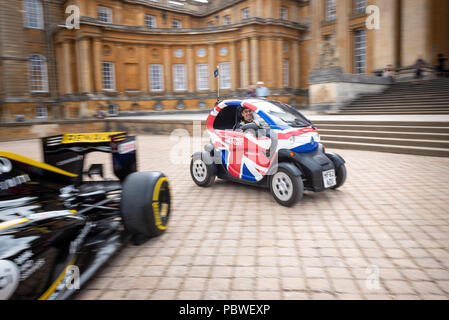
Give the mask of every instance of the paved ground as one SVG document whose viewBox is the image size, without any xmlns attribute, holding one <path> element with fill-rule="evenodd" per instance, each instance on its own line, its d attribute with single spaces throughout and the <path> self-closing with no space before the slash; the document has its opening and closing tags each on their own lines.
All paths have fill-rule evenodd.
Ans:
<svg viewBox="0 0 449 320">
<path fill-rule="evenodd" d="M 169 158 L 183 148 L 190 154 L 189 143 L 171 140 L 166 136 L 139 136 L 139 155 L 140 170 L 161 170 L 167 174 L 171 182 L 174 207 L 169 228 L 166 234 L 138 247 L 130 245 L 120 252 L 78 295 L 76 299 L 449 299 L 449 159 L 347 150 L 337 151 L 347 160 L 348 180 L 342 190 L 317 193 L 306 192 L 302 202 L 293 208 L 284 208 L 275 203 L 268 191 L 218 180 L 212 188 L 205 189 L 197 187 L 189 177 L 188 157 L 180 159 L 183 163 L 174 165 Z M 38 140 L 27 141 L 0 143 L 0 149 L 20 153 L 40 159 Z M 95 162 L 103 162 L 103 155 L 95 156 Z"/>
</svg>

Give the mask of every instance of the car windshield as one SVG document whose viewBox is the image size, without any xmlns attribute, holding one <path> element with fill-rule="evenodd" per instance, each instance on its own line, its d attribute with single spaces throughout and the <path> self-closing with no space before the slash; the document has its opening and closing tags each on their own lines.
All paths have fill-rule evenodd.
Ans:
<svg viewBox="0 0 449 320">
<path fill-rule="evenodd" d="M 292 107 L 286 104 L 280 102 L 274 101 L 260 101 L 253 104 L 255 105 L 269 116 L 276 124 L 276 125 L 284 127 L 288 126 L 293 127 L 308 127 L 314 125 L 298 111 Z"/>
</svg>

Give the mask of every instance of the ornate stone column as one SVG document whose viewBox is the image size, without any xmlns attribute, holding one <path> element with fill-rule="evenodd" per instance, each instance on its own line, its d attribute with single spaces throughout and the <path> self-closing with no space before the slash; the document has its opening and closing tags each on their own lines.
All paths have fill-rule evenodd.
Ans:
<svg viewBox="0 0 449 320">
<path fill-rule="evenodd" d="M 218 89 L 216 83 L 217 79 L 214 76 L 214 71 L 216 68 L 215 49 L 214 44 L 210 43 L 208 47 L 208 66 L 210 75 L 209 80 L 210 91 L 214 91 Z"/>
<path fill-rule="evenodd" d="M 191 45 L 187 45 L 187 50 L 186 48 L 187 56 L 186 54 L 187 64 L 187 88 L 189 93 L 193 93 L 195 90 L 196 85 L 195 84 L 196 75 L 194 61 L 193 46 Z"/>
<path fill-rule="evenodd" d="M 124 48 L 122 44 L 118 44 L 116 47 L 117 49 L 117 53 L 115 61 L 115 79 L 116 81 L 117 91 L 121 93 L 124 93 L 125 89 L 125 80 L 124 59 Z"/>
<path fill-rule="evenodd" d="M 237 78 L 238 72 L 238 62 L 236 46 L 236 41 L 234 40 L 230 42 L 230 58 L 231 78 L 231 90 L 236 90 L 238 86 L 238 76 Z"/>
<path fill-rule="evenodd" d="M 282 38 L 277 38 L 276 41 L 276 62 L 274 67 L 276 72 L 276 81 L 277 79 L 276 86 L 278 88 L 283 88 L 283 42 Z"/>
<path fill-rule="evenodd" d="M 294 40 L 293 42 L 292 40 L 292 56 L 290 64 L 291 68 L 292 75 L 291 80 L 292 78 L 292 88 L 297 89 L 301 88 L 300 79 L 300 44 L 298 40 Z"/>
<path fill-rule="evenodd" d="M 71 55 L 70 42 L 71 41 L 67 40 L 62 43 L 62 57 L 63 71 L 62 69 L 63 77 L 63 93 L 66 94 L 71 94 L 74 92 L 73 87 L 71 69 Z"/>
<path fill-rule="evenodd" d="M 172 80 L 171 73 L 172 75 L 171 56 L 171 49 L 169 45 L 165 45 L 163 51 L 164 52 L 163 65 L 164 70 L 163 71 L 165 83 L 165 89 L 166 93 L 168 93 L 172 92 Z"/>
<path fill-rule="evenodd" d="M 259 42 L 258 38 L 255 36 L 251 38 L 251 81 L 254 85 L 255 84 L 260 80 L 259 75 Z"/>
<path fill-rule="evenodd" d="M 264 17 L 264 13 L 263 0 L 256 0 L 256 16 L 259 17 L 263 18 Z"/>
<path fill-rule="evenodd" d="M 100 38 L 94 38 L 93 41 L 93 58 L 94 78 L 95 92 L 99 93 L 103 90 L 102 85 L 102 51 L 101 53 L 102 47 L 102 42 Z"/>
<path fill-rule="evenodd" d="M 243 79 L 244 79 L 243 87 L 247 89 L 250 84 L 250 61 L 249 42 L 249 38 L 244 38 L 246 39 L 242 39 L 243 55 L 244 71 L 244 75 Z"/>
<path fill-rule="evenodd" d="M 268 72 L 268 76 L 266 86 L 270 88 L 275 88 L 276 86 L 276 81 L 275 77 L 276 73 L 275 68 L 276 63 L 275 58 L 274 42 L 273 38 L 269 37 L 266 41 L 267 45 L 267 60 L 268 66 L 267 64 Z"/>
<path fill-rule="evenodd" d="M 140 90 L 142 93 L 146 93 L 149 91 L 148 76 L 148 67 L 147 58 L 146 53 L 147 55 L 146 45 L 139 45 L 138 48 L 139 54 L 138 52 L 139 61 L 139 65 L 140 73 L 139 71 L 140 79 Z"/>
<path fill-rule="evenodd" d="M 78 83 L 79 93 L 89 93 L 92 91 L 91 78 L 91 67 L 89 50 L 90 44 L 90 40 L 87 38 L 82 38 L 76 41 L 76 47 L 77 66 L 78 74 Z"/>
<path fill-rule="evenodd" d="M 310 55 L 310 65 L 314 67 L 318 64 L 320 51 L 319 52 L 319 47 L 322 40 L 321 37 L 321 23 L 323 19 L 324 5 L 324 1 L 310 1 L 311 22 L 312 44 L 312 49 Z"/>
<path fill-rule="evenodd" d="M 337 22 L 336 28 L 337 56 L 339 59 L 339 63 L 342 68 L 344 72 L 349 73 L 353 72 L 351 65 L 351 35 L 349 31 L 349 22 L 348 11 L 349 13 L 352 6 L 351 1 L 347 0 L 340 0 L 336 2 L 337 18 L 338 24 Z"/>
</svg>

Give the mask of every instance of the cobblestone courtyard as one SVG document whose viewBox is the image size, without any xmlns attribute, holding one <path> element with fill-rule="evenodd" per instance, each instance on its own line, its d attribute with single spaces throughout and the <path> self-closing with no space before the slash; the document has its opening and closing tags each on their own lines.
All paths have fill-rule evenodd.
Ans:
<svg viewBox="0 0 449 320">
<path fill-rule="evenodd" d="M 168 176 L 171 184 L 173 206 L 168 231 L 161 237 L 153 239 L 141 246 L 128 245 L 77 295 L 78 299 L 449 299 L 449 159 L 347 150 L 337 150 L 347 160 L 348 180 L 340 190 L 320 193 L 306 192 L 302 202 L 292 208 L 285 208 L 277 204 L 267 190 L 217 180 L 214 186 L 206 189 L 197 187 L 190 178 L 188 163 L 173 165 L 168 158 L 176 143 L 165 136 L 138 136 L 139 171 L 160 170 Z M 16 142 L 0 143 L 0 149 L 19 153 L 41 161 L 39 140 Z M 100 154 L 89 162 L 107 163 L 110 171 L 109 156 Z"/>
</svg>

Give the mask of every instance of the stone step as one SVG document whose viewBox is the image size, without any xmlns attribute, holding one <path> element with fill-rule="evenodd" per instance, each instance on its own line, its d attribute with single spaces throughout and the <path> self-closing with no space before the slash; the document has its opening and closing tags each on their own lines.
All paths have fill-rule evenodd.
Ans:
<svg viewBox="0 0 449 320">
<path fill-rule="evenodd" d="M 449 111 L 443 111 L 439 110 L 437 111 L 385 111 L 347 111 L 343 113 L 339 113 L 342 115 L 355 116 L 359 116 L 380 115 L 442 115 L 449 114 Z"/>
<path fill-rule="evenodd" d="M 366 103 L 366 104 L 371 103 L 410 103 L 414 104 L 421 103 L 449 103 L 449 95 L 443 97 L 434 98 L 430 97 L 412 98 L 405 97 L 397 98 L 380 97 L 372 98 L 361 97 L 354 101 L 355 102 Z"/>
<path fill-rule="evenodd" d="M 406 111 L 394 111 L 389 110 L 375 111 L 354 111 L 350 110 L 340 114 L 349 115 L 434 115 L 445 114 L 449 114 L 449 110 L 445 111 L 439 110 L 428 110 Z"/>
<path fill-rule="evenodd" d="M 425 94 L 440 93 L 447 93 L 449 90 L 449 88 L 443 87 L 444 88 L 424 89 L 400 89 L 402 90 L 394 89 L 395 90 L 388 89 L 382 92 L 383 94 L 390 95 L 401 94 L 408 95 L 416 95 L 421 94 L 421 95 Z"/>
<path fill-rule="evenodd" d="M 439 157 L 449 157 L 449 149 L 440 148 L 417 147 L 388 145 L 380 144 L 366 143 L 348 142 L 332 140 L 323 140 L 322 142 L 326 147 L 327 150 L 332 151 L 331 148 L 344 149 L 371 151 L 392 153 L 417 155 Z"/>
<path fill-rule="evenodd" d="M 368 144 L 394 145 L 404 146 L 419 147 L 423 147 L 449 149 L 449 141 L 438 141 L 432 140 L 412 139 L 391 138 L 371 137 L 351 136 L 341 135 L 328 135 L 320 134 L 322 141 L 331 141 L 352 142 Z"/>
<path fill-rule="evenodd" d="M 414 103 L 406 102 L 402 103 L 398 102 L 392 102 L 366 103 L 360 101 L 356 101 L 351 104 L 345 106 L 344 108 L 351 108 L 355 107 L 370 108 L 394 107 L 399 108 L 410 108 L 408 109 L 428 107 L 441 108 L 449 107 L 449 101 L 447 101 L 439 103 L 427 102 L 428 103 L 420 102 Z"/>
<path fill-rule="evenodd" d="M 449 129 L 447 133 L 439 133 L 417 132 L 407 132 L 385 131 L 376 131 L 354 130 L 345 130 L 343 129 L 339 130 L 323 129 L 321 126 L 319 129 L 320 135 L 329 135 L 350 136 L 363 137 L 386 138 L 411 139 L 411 140 L 416 139 L 416 140 L 449 141 Z"/>
<path fill-rule="evenodd" d="M 422 111 L 449 111 L 449 107 L 447 106 L 418 106 L 414 107 L 396 106 L 376 106 L 378 107 L 370 106 L 351 106 L 349 107 L 345 107 L 341 109 L 341 112 L 360 111 L 384 111 L 382 110 L 389 111 L 409 112 Z"/>
<path fill-rule="evenodd" d="M 376 132 L 378 131 L 383 132 L 412 133 L 430 133 L 449 134 L 449 123 L 439 123 L 423 125 L 415 125 L 415 123 L 403 123 L 399 125 L 395 123 L 391 123 L 379 122 L 376 124 L 366 123 L 361 125 L 360 122 L 355 122 L 353 123 L 345 121 L 343 123 L 339 122 L 326 122 L 314 121 L 314 123 L 317 127 L 320 132 L 324 130 L 343 131 L 363 131 Z"/>
<path fill-rule="evenodd" d="M 409 107 L 409 108 L 404 107 L 392 106 L 383 106 L 373 107 L 359 106 L 356 106 L 352 107 L 344 107 L 344 108 L 340 110 L 340 114 L 346 114 L 347 112 L 362 111 L 370 112 L 385 111 L 390 111 L 401 112 L 436 111 L 440 111 L 442 112 L 449 111 L 449 107 L 422 106 L 413 108 Z"/>
<path fill-rule="evenodd" d="M 427 91 L 423 92 L 413 92 L 405 94 L 404 93 L 392 92 L 391 93 L 383 92 L 376 94 L 361 94 L 359 98 L 395 98 L 393 99 L 400 98 L 411 98 L 409 99 L 416 98 L 443 98 L 449 96 L 449 90 L 440 90 L 436 92 L 431 92 Z"/>
<path fill-rule="evenodd" d="M 438 88 L 449 88 L 449 83 L 443 82 L 439 82 L 441 83 L 432 83 L 422 84 L 424 83 L 417 84 L 409 83 L 393 84 L 389 86 L 386 90 L 388 91 L 401 90 L 406 90 L 415 89 L 419 90 L 426 89 L 430 89 L 432 90 Z"/>
<path fill-rule="evenodd" d="M 444 81 L 435 81 L 423 82 L 419 82 L 413 83 L 415 82 L 409 82 L 393 83 L 390 87 L 391 91 L 393 89 L 397 89 L 418 88 L 428 88 L 443 87 L 447 87 L 449 86 L 449 82 L 446 80 L 442 80 Z"/>
</svg>

